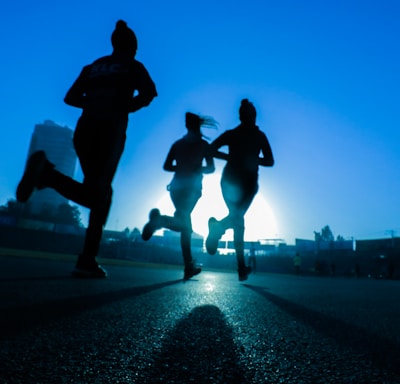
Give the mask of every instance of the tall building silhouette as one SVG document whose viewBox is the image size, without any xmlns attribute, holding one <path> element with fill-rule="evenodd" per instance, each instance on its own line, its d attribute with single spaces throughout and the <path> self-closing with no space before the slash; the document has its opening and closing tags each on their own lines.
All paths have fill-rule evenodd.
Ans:
<svg viewBox="0 0 400 384">
<path fill-rule="evenodd" d="M 40 150 L 44 150 L 50 162 L 54 164 L 57 170 L 68 176 L 73 177 L 75 173 L 77 158 L 73 145 L 73 130 L 67 127 L 63 127 L 50 120 L 45 120 L 43 124 L 36 124 L 32 135 L 28 153 L 28 157 L 34 152 Z M 68 203 L 68 200 L 49 187 L 42 190 L 35 190 L 30 200 L 30 209 L 34 212 L 39 212 L 51 206 L 55 208 L 62 204 Z"/>
</svg>

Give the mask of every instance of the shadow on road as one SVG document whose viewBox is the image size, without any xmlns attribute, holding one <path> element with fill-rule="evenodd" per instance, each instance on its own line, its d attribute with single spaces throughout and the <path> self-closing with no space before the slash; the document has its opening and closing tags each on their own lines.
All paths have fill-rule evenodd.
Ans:
<svg viewBox="0 0 400 384">
<path fill-rule="evenodd" d="M 24 331 L 29 330 L 38 326 L 44 326 L 59 319 L 65 318 L 81 312 L 100 307 L 117 301 L 142 295 L 155 290 L 164 288 L 175 284 L 182 283 L 181 279 L 171 281 L 145 286 L 135 287 L 109 292 L 105 292 L 89 295 L 49 301 L 15 308 L 9 308 L 0 310 L 0 338 L 12 336 Z"/>
<path fill-rule="evenodd" d="M 373 364 L 382 369 L 390 370 L 397 375 L 400 374 L 400 345 L 394 341 L 380 336 L 368 331 L 361 327 L 321 313 L 305 307 L 268 292 L 265 288 L 246 284 L 242 285 L 254 291 L 304 324 L 311 327 L 317 332 L 329 338 L 333 339 L 339 344 L 347 348 L 350 348 L 361 354 L 370 360 Z"/>
<path fill-rule="evenodd" d="M 163 342 L 161 352 L 154 357 L 154 362 L 149 370 L 143 373 L 149 383 L 225 383 L 245 383 L 244 372 L 239 363 L 239 359 L 233 339 L 233 333 L 223 314 L 215 305 L 204 305 L 193 309 L 188 316 L 179 321 Z"/>
</svg>

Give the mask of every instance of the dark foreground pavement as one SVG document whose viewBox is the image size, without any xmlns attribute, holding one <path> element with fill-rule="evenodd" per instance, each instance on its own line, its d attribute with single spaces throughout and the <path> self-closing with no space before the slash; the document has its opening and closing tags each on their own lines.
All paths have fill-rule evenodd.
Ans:
<svg viewBox="0 0 400 384">
<path fill-rule="evenodd" d="M 69 277 L 74 262 L 0 256 L 0 335 L 0 383 L 225 383 L 400 383 L 400 307 L 399 302 L 400 282 L 357 279 L 325 278 L 256 274 L 243 283 L 238 282 L 236 273 L 206 271 L 190 281 L 182 282 L 182 269 L 106 265 L 110 278 L 102 280 L 77 280 Z"/>
</svg>

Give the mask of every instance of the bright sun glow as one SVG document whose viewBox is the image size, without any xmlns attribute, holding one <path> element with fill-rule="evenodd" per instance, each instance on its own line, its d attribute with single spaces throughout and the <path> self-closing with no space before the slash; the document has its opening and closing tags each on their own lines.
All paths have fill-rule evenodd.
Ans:
<svg viewBox="0 0 400 384">
<path fill-rule="evenodd" d="M 209 217 L 214 216 L 219 220 L 227 215 L 227 209 L 223 200 L 220 188 L 220 174 L 216 173 L 211 175 L 205 175 L 203 181 L 203 189 L 201 197 L 192 213 L 192 217 L 193 231 L 205 237 L 208 232 L 208 221 Z M 270 206 L 259 192 L 254 199 L 252 204 L 245 217 L 245 240 L 250 241 L 255 241 L 261 239 L 266 239 L 277 238 L 278 230 L 276 219 Z M 174 207 L 172 203 L 168 191 L 158 201 L 157 206 L 160 210 L 162 214 L 173 215 Z M 228 230 L 223 238 L 230 241 L 233 237 L 232 230 Z"/>
</svg>

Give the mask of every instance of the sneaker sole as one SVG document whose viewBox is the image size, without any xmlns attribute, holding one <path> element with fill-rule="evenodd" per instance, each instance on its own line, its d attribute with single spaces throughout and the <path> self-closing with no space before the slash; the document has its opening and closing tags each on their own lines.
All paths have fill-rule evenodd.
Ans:
<svg viewBox="0 0 400 384">
<path fill-rule="evenodd" d="M 239 281 L 244 281 L 248 280 L 248 275 L 244 276 L 239 276 Z"/>
<path fill-rule="evenodd" d="M 144 241 L 148 241 L 152 236 L 156 229 L 154 226 L 149 223 L 147 224 L 146 224 L 142 231 L 142 232 L 141 236 Z"/>
<path fill-rule="evenodd" d="M 32 154 L 28 162 L 22 178 L 17 188 L 16 195 L 17 201 L 21 202 L 25 202 L 29 199 L 33 192 L 35 187 L 39 180 L 40 176 L 44 169 L 47 159 L 44 151 L 39 151 L 33 154 Z"/>
<path fill-rule="evenodd" d="M 100 279 L 107 278 L 107 273 L 92 272 L 90 271 L 80 269 L 76 269 L 72 271 L 71 275 L 75 278 L 94 279 Z"/>
<path fill-rule="evenodd" d="M 217 252 L 219 239 L 215 236 L 213 236 L 213 225 L 217 222 L 215 218 L 210 218 L 208 222 L 209 235 L 208 236 L 206 240 L 206 248 L 208 253 L 212 255 L 213 255 Z"/>
<path fill-rule="evenodd" d="M 239 281 L 245 281 L 249 278 L 248 277 L 252 272 L 252 271 L 251 267 L 247 267 L 244 273 L 240 273 L 239 271 Z"/>
<path fill-rule="evenodd" d="M 213 239 L 207 239 L 206 242 L 206 246 L 207 252 L 211 255 L 215 255 L 217 251 L 218 247 L 218 241 L 217 241 Z"/>
<path fill-rule="evenodd" d="M 149 216 L 149 221 L 143 228 L 141 236 L 144 241 L 148 241 L 151 238 L 155 231 L 161 228 L 157 226 L 156 222 L 159 221 L 159 220 L 161 216 L 160 211 L 156 208 L 155 208 L 150 211 Z"/>
<path fill-rule="evenodd" d="M 193 277 L 198 275 L 202 272 L 201 268 L 198 272 L 188 275 L 185 275 L 183 279 L 183 280 L 187 281 L 185 280 L 188 280 Z"/>
</svg>

